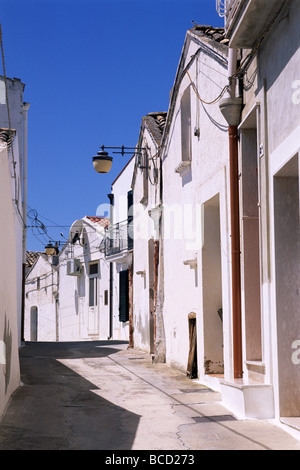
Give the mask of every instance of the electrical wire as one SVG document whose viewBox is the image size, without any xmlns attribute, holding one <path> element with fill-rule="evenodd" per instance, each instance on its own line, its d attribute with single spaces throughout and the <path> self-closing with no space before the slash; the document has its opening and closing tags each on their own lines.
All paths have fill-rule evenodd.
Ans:
<svg viewBox="0 0 300 470">
<path fill-rule="evenodd" d="M 188 71 L 186 71 L 187 74 L 189 78 L 193 89 L 196 95 L 201 102 L 207 105 L 211 105 L 217 103 L 223 96 L 228 88 L 228 85 L 224 86 L 224 87 L 220 93 L 214 100 L 210 101 L 206 101 L 202 99 L 195 85 L 194 84 Z"/>
</svg>

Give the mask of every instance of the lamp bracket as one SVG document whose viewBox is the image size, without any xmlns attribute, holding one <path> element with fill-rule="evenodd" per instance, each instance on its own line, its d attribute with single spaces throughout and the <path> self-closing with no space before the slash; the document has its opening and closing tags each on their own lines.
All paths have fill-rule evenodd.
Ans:
<svg viewBox="0 0 300 470">
<path fill-rule="evenodd" d="M 104 149 L 117 149 L 122 151 L 115 151 L 111 153 L 119 154 L 123 154 L 121 155 L 127 154 L 131 154 L 134 152 L 128 152 L 124 150 L 134 150 L 136 154 L 137 153 L 142 153 L 143 150 L 146 150 L 146 148 L 142 147 L 126 147 L 123 145 L 120 147 L 105 147 L 103 144 L 100 148 L 104 151 Z"/>
</svg>

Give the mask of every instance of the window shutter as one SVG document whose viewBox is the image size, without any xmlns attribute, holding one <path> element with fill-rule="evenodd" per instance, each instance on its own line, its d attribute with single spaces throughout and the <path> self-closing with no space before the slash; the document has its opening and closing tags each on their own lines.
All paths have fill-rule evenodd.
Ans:
<svg viewBox="0 0 300 470">
<path fill-rule="evenodd" d="M 128 270 L 124 270 L 126 271 L 121 271 L 119 274 L 119 319 L 121 322 L 125 322 L 129 320 L 129 299 L 128 290 L 129 286 L 128 279 Z"/>
<path fill-rule="evenodd" d="M 127 222 L 127 236 L 128 250 L 134 249 L 133 248 L 133 230 L 132 226 L 133 216 L 133 192 L 132 190 L 127 193 L 127 215 L 128 213 Z"/>
</svg>

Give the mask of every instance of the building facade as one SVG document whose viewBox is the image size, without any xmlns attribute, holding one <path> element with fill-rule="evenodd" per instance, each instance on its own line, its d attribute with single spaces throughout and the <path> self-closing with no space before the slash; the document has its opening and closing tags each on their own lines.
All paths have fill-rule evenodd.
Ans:
<svg viewBox="0 0 300 470">
<path fill-rule="evenodd" d="M 257 409 L 252 412 L 263 416 L 262 408 L 270 416 L 294 426 L 300 413 L 299 322 L 300 248 L 299 225 L 299 154 L 300 116 L 299 109 L 300 83 L 299 79 L 300 41 L 297 31 L 300 14 L 299 2 L 274 0 L 263 2 L 259 0 L 237 1 L 219 2 L 219 13 L 225 17 L 225 28 L 232 59 L 229 76 L 239 84 L 239 93 L 235 89 L 227 102 L 221 104 L 230 124 L 231 105 L 241 106 L 235 131 L 238 136 L 237 146 L 239 181 L 239 212 L 241 251 L 240 263 L 241 285 L 240 342 L 238 348 L 241 366 L 240 384 L 224 388 L 224 398 L 238 413 L 247 414 L 247 396 L 251 396 L 250 384 L 253 392 L 252 403 L 256 399 Z"/>
<path fill-rule="evenodd" d="M 231 338 L 229 322 L 230 302 L 229 292 L 230 282 L 228 272 L 230 264 L 229 247 L 229 169 L 227 125 L 219 109 L 218 100 L 227 84 L 227 46 L 223 44 L 224 32 L 222 28 L 213 28 L 199 25 L 188 31 L 186 37 L 172 91 L 165 129 L 161 145 L 162 171 L 162 188 L 163 216 L 161 234 L 163 249 L 164 280 L 163 285 L 163 309 L 166 355 L 167 363 L 185 372 L 192 378 L 197 378 L 208 385 L 218 388 L 218 377 L 224 377 L 224 371 L 230 369 L 230 355 L 228 350 Z"/>
<path fill-rule="evenodd" d="M 162 196 L 160 154 L 160 145 L 166 118 L 166 112 L 148 113 L 142 120 L 137 148 L 141 149 L 137 154 L 132 182 L 133 196 L 133 224 L 134 234 L 133 279 L 133 324 L 134 346 L 150 353 L 157 361 L 161 351 L 165 359 L 163 329 L 159 327 L 161 320 L 160 312 L 158 308 L 158 298 L 159 280 L 163 279 L 159 272 L 162 267 L 162 260 L 159 243 L 160 233 L 160 222 L 162 206 Z"/>
<path fill-rule="evenodd" d="M 132 215 L 133 196 L 132 189 L 132 179 L 134 164 L 134 157 L 132 157 L 111 185 L 111 192 L 108 196 L 110 201 L 110 225 L 107 229 L 103 243 L 100 248 L 110 266 L 110 306 L 113 325 L 113 335 L 114 339 L 128 341 L 130 346 L 133 347 L 133 319 L 132 314 L 133 308 L 132 297 L 133 279 L 132 281 L 133 251 L 134 247 L 133 242 Z"/>
<path fill-rule="evenodd" d="M 23 289 L 23 277 L 24 255 L 26 248 L 26 216 L 27 201 L 26 199 L 27 185 L 26 168 L 27 112 L 29 105 L 23 103 L 24 84 L 18 79 L 10 79 L 6 77 L 0 76 L 0 144 L 1 160 L 0 178 L 1 194 L 0 211 L 1 221 L 0 240 L 4 247 L 0 272 L 0 393 L 0 415 L 1 415 L 11 395 L 19 385 L 20 379 L 18 352 L 22 337 Z"/>
<path fill-rule="evenodd" d="M 69 242 L 64 246 L 59 255 L 59 341 L 106 340 L 110 335 L 109 300 L 109 267 L 99 249 L 104 233 L 105 228 L 109 223 L 109 219 L 102 217 L 94 217 L 87 216 L 74 222 L 70 229 Z"/>
<path fill-rule="evenodd" d="M 59 295 L 58 255 L 48 257 L 45 253 L 35 252 L 27 252 L 27 261 L 28 269 L 26 274 L 25 287 L 25 308 L 24 337 L 25 341 L 57 341 L 59 337 L 58 307 Z"/>
</svg>

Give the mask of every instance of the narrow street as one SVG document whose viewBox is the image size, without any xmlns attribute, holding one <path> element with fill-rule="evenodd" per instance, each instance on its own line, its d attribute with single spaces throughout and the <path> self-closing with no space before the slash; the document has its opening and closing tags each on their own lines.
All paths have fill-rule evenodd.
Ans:
<svg viewBox="0 0 300 470">
<path fill-rule="evenodd" d="M 220 395 L 210 390 L 163 364 L 152 364 L 150 355 L 128 348 L 126 343 L 114 341 L 70 343 L 27 343 L 20 351 L 22 384 L 12 398 L 0 424 L 0 450 L 172 450 L 180 452 L 195 450 L 274 450 L 279 449 L 300 450 L 300 443 L 283 430 L 270 422 L 251 420 L 243 421 L 235 419 L 220 403 Z"/>
</svg>

